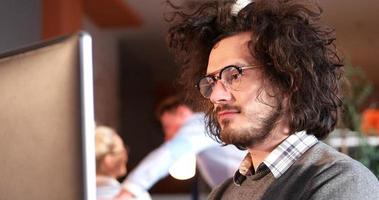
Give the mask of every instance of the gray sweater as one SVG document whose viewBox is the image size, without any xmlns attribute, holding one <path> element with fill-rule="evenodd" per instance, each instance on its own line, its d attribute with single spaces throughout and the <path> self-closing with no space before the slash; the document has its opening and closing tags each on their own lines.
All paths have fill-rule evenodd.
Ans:
<svg viewBox="0 0 379 200">
<path fill-rule="evenodd" d="M 253 175 L 247 176 L 246 180 L 242 182 L 241 186 L 237 186 L 231 178 L 227 180 L 217 188 L 213 190 L 207 199 L 224 200 L 256 200 L 260 199 L 265 200 L 379 200 L 379 183 L 377 178 L 365 167 L 360 163 L 343 154 L 340 153 L 322 142 L 319 142 L 307 151 L 281 176 L 276 180 L 268 168 L 259 171 Z"/>
</svg>

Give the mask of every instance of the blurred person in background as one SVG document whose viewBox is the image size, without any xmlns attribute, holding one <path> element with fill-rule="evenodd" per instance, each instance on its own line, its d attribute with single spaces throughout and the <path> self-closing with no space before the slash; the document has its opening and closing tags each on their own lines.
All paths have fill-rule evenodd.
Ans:
<svg viewBox="0 0 379 200">
<path fill-rule="evenodd" d="M 213 188 L 234 174 L 235 168 L 239 166 L 241 160 L 246 153 L 232 146 L 225 147 L 208 137 L 206 135 L 205 129 L 204 114 L 195 112 L 186 104 L 180 96 L 172 96 L 161 102 L 156 111 L 156 114 L 162 125 L 163 131 L 165 135 L 165 142 L 160 146 L 145 157 L 130 173 L 122 184 L 124 194 L 138 195 L 147 191 L 158 181 L 168 175 L 171 167 L 177 162 L 189 155 L 196 155 L 196 163 L 200 173 L 207 184 Z"/>
<path fill-rule="evenodd" d="M 141 193 L 139 197 L 118 198 L 117 196 L 121 190 L 121 186 L 117 179 L 126 175 L 127 171 L 126 166 L 128 158 L 128 153 L 120 136 L 111 128 L 104 126 L 97 126 L 95 130 L 95 140 L 96 162 L 96 185 L 97 193 L 96 195 L 98 200 L 111 200 L 134 199 L 150 199 L 149 194 L 145 193 Z"/>
</svg>

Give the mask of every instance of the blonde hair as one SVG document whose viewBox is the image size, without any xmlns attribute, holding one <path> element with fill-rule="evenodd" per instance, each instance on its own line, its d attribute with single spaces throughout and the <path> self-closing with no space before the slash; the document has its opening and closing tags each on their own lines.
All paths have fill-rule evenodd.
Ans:
<svg viewBox="0 0 379 200">
<path fill-rule="evenodd" d="M 97 126 L 95 130 L 95 144 L 96 158 L 96 162 L 100 162 L 103 157 L 108 154 L 112 152 L 114 147 L 114 136 L 118 136 L 114 129 L 104 126 Z"/>
</svg>

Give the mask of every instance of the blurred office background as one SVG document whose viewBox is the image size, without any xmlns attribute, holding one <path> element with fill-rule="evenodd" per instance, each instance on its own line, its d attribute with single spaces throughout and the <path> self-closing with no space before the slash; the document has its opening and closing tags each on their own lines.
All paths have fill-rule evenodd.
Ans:
<svg viewBox="0 0 379 200">
<path fill-rule="evenodd" d="M 163 142 L 163 136 L 158 122 L 154 116 L 154 109 L 157 103 L 164 97 L 175 92 L 176 88 L 174 82 L 177 77 L 179 67 L 174 64 L 173 59 L 168 53 L 165 42 L 165 34 L 167 26 L 163 19 L 163 14 L 166 8 L 163 0 L 0 0 L 0 51 L 2 52 L 34 43 L 42 40 L 83 30 L 89 32 L 93 38 L 94 57 L 95 113 L 97 123 L 115 127 L 120 133 L 130 149 L 130 159 L 127 168 L 132 169 L 149 152 Z M 324 11 L 323 21 L 336 29 L 337 41 L 348 63 L 363 70 L 366 74 L 365 78 L 372 84 L 374 89 L 368 100 L 367 104 L 374 104 L 379 101 L 379 1 L 365 0 L 321 0 L 320 3 Z M 185 181 L 178 181 L 169 177 L 159 182 L 151 191 L 152 195 L 167 195 L 190 194 L 196 178 Z M 197 184 L 201 184 L 200 177 Z"/>
</svg>

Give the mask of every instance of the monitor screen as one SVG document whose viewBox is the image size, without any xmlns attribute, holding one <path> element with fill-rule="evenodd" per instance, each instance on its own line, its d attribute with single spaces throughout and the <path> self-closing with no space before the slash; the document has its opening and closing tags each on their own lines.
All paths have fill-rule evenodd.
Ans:
<svg viewBox="0 0 379 200">
<path fill-rule="evenodd" d="M 95 170 L 94 131 L 92 80 L 91 37 L 85 33 L 80 33 L 71 36 L 67 36 L 0 55 L 0 166 L 0 199 L 76 200 L 89 199 L 95 199 Z"/>
</svg>

